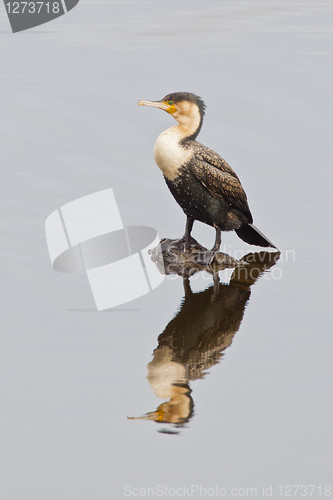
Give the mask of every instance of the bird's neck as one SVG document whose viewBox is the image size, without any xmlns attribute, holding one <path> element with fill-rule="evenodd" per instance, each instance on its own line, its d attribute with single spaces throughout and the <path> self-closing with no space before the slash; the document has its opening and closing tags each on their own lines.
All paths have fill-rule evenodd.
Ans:
<svg viewBox="0 0 333 500">
<path fill-rule="evenodd" d="M 183 141 L 190 140 L 194 140 L 199 133 L 202 125 L 202 117 L 197 107 L 194 107 L 189 114 L 180 116 L 174 115 L 175 119 L 178 121 L 178 125 L 174 127 L 178 130 L 181 136 Z"/>
<path fill-rule="evenodd" d="M 193 152 L 188 145 L 188 141 L 195 139 L 199 132 L 202 124 L 202 117 L 197 106 L 193 107 L 185 114 L 176 113 L 172 116 L 177 120 L 178 124 L 162 132 L 157 139 L 154 150 L 154 157 L 157 164 L 167 179 L 171 181 L 175 180 L 179 174 L 181 168 L 191 159 Z"/>
</svg>

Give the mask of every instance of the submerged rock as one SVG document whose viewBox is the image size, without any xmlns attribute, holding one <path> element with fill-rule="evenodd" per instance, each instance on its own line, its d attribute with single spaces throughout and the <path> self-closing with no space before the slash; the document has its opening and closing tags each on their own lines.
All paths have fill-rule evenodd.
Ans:
<svg viewBox="0 0 333 500">
<path fill-rule="evenodd" d="M 205 270 L 211 273 L 228 268 L 234 268 L 243 263 L 224 253 L 220 252 L 212 255 L 211 251 L 204 247 L 193 238 L 191 238 L 191 244 L 190 251 L 184 251 L 185 241 L 183 238 L 179 240 L 174 240 L 165 238 L 160 241 L 159 245 L 150 251 L 152 259 L 163 274 L 178 274 L 182 276 L 191 276 L 199 271 Z"/>
</svg>

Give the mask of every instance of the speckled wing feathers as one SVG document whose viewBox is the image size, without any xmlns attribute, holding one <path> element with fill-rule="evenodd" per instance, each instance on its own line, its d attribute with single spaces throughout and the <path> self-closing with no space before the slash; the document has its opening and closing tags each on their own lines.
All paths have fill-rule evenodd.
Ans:
<svg viewBox="0 0 333 500">
<path fill-rule="evenodd" d="M 191 148 L 194 150 L 196 159 L 199 160 L 204 161 L 208 163 L 218 169 L 229 174 L 235 178 L 239 180 L 238 176 L 226 161 L 218 154 L 212 150 L 198 142 L 192 140 Z"/>
<path fill-rule="evenodd" d="M 230 205 L 230 207 L 238 210 L 248 218 L 248 222 L 252 223 L 252 216 L 248 204 L 246 195 L 240 182 L 237 176 L 230 166 L 216 153 L 198 143 L 198 147 L 192 158 L 190 168 L 193 174 L 208 190 L 215 198 L 222 199 Z"/>
</svg>

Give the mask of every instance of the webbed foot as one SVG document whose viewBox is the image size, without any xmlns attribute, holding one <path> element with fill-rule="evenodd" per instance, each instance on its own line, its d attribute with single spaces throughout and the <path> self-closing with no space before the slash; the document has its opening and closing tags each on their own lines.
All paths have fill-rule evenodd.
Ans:
<svg viewBox="0 0 333 500">
<path fill-rule="evenodd" d="M 193 238 L 191 236 L 189 241 L 186 237 L 187 236 L 183 236 L 182 238 L 175 240 L 165 238 L 165 239 L 161 240 L 160 245 L 162 252 L 167 252 L 171 253 L 175 252 L 177 253 L 192 252 L 193 249 L 204 248 Z"/>
<path fill-rule="evenodd" d="M 218 250 L 210 249 L 212 250 L 208 250 L 201 252 L 200 253 L 199 259 L 201 264 L 205 266 L 211 265 L 214 263 L 216 255 L 220 253 L 219 252 Z"/>
</svg>

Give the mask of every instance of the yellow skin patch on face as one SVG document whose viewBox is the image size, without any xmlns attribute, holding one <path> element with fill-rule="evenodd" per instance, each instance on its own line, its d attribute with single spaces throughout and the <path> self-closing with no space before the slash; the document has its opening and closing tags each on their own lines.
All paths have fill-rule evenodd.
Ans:
<svg viewBox="0 0 333 500">
<path fill-rule="evenodd" d="M 165 110 L 165 111 L 170 114 L 174 114 L 177 110 L 177 109 L 172 101 L 163 101 L 164 104 L 169 107 Z"/>
</svg>

